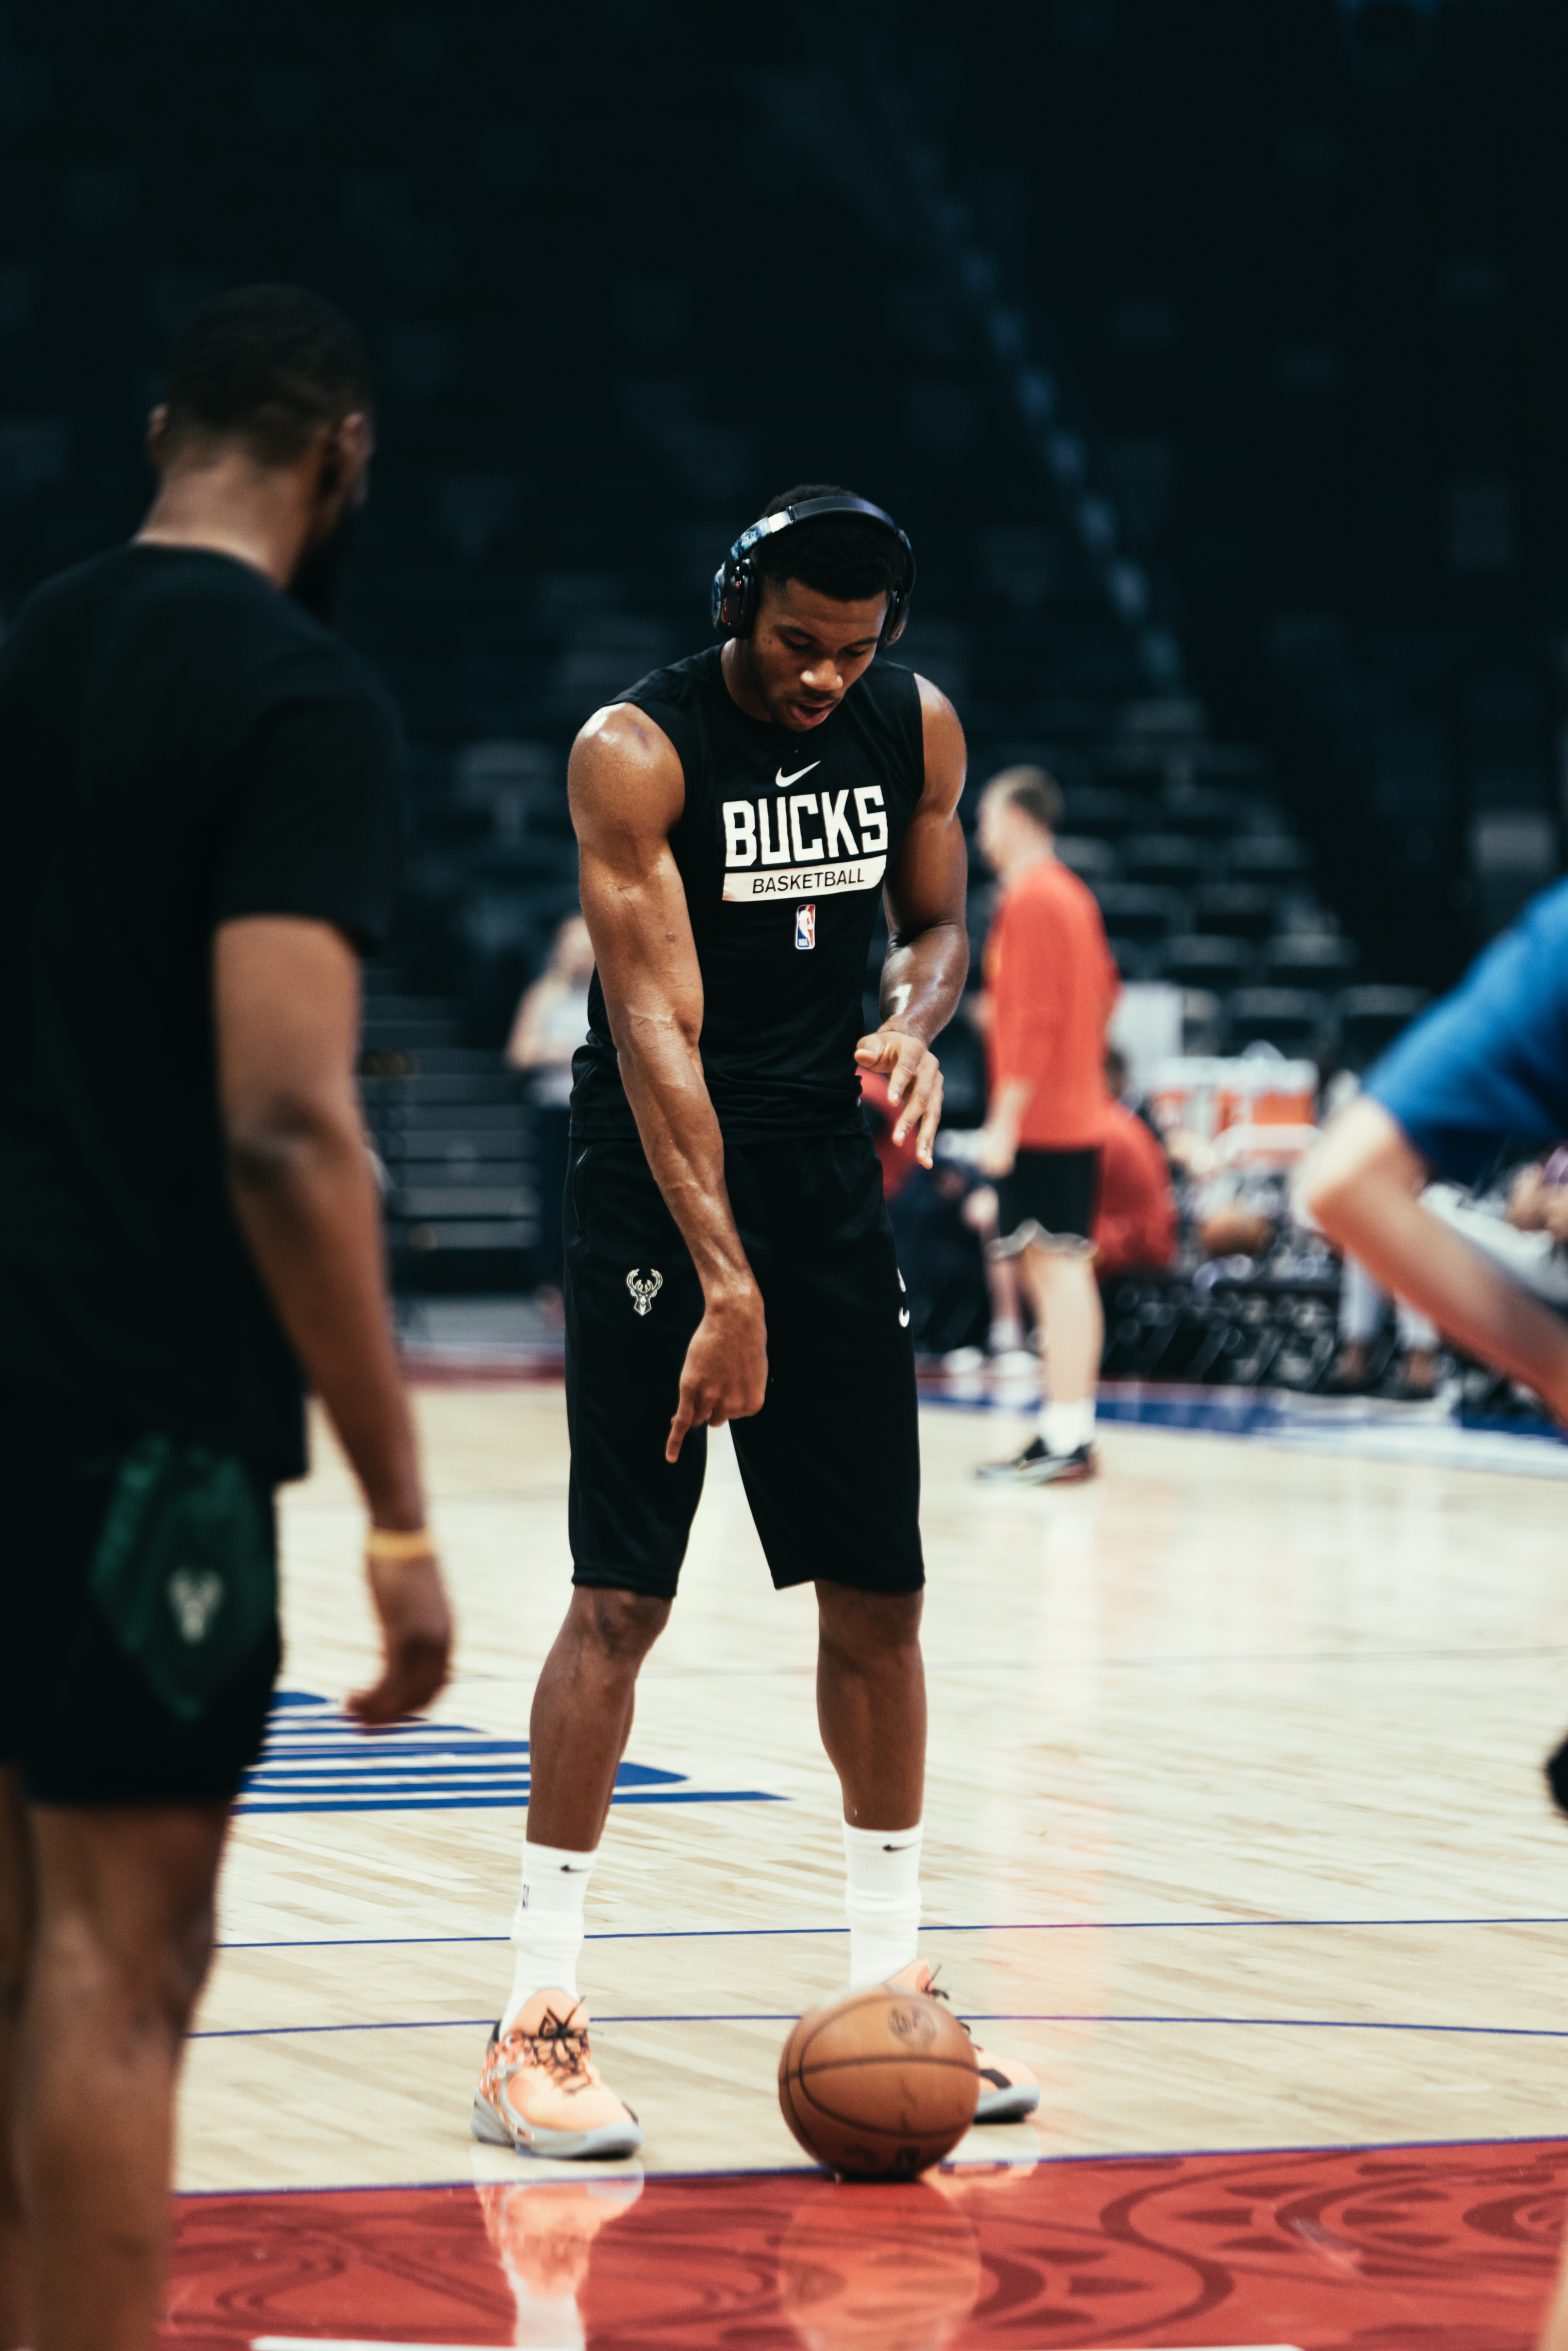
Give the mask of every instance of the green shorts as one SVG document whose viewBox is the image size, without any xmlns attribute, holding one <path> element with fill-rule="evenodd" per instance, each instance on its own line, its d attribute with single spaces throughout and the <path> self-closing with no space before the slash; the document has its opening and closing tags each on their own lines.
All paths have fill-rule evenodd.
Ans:
<svg viewBox="0 0 1568 2351">
<path fill-rule="evenodd" d="M 0 1767 L 18 1771 L 31 1802 L 67 1805 L 211 1803 L 231 1799 L 261 1746 L 279 1657 L 275 1516 L 271 1489 L 237 1459 L 166 1437 L 124 1433 L 109 1438 L 39 1419 L 0 1400 Z"/>
</svg>

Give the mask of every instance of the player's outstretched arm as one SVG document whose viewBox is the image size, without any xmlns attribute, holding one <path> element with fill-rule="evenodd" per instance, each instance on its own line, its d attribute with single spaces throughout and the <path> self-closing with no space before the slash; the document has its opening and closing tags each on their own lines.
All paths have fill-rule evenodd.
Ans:
<svg viewBox="0 0 1568 2351">
<path fill-rule="evenodd" d="M 386 1536 L 418 1534 L 426 1522 L 416 1438 L 399 1370 L 384 1275 L 380 1207 L 353 1080 L 360 1006 L 359 958 L 331 924 L 292 917 L 256 916 L 225 922 L 216 933 L 214 972 L 220 1098 L 232 1196 L 253 1257 L 302 1366 L 332 1420 L 367 1502 L 374 1528 Z M 404 1556 L 370 1559 L 368 1572 L 386 1654 L 378 1684 L 350 1702 L 362 1721 L 384 1723 L 429 1701 L 446 1680 L 452 1625 L 438 1566 L 428 1544 Z"/>
<path fill-rule="evenodd" d="M 569 767 L 571 810 L 579 844 L 581 893 L 623 1081 L 651 1171 L 687 1244 L 702 1287 L 705 1312 L 689 1348 L 666 1452 L 673 1463 L 689 1429 L 747 1416 L 761 1409 L 767 1381 L 763 1303 L 736 1228 L 725 1185 L 723 1142 L 700 1057 L 704 994 L 683 884 L 669 841 L 684 806 L 684 778 L 678 756 L 663 731 L 633 707 L 619 704 L 597 714 L 576 738 Z"/>
<path fill-rule="evenodd" d="M 1568 1326 L 1420 1202 L 1428 1168 L 1389 1112 L 1369 1096 L 1360 1096 L 1333 1120 L 1298 1181 L 1298 1201 L 1308 1216 L 1341 1248 L 1355 1256 L 1382 1285 L 1423 1312 L 1462 1347 L 1534 1388 L 1560 1422 L 1568 1426 Z"/>
<path fill-rule="evenodd" d="M 967 754 L 962 728 L 950 701 L 928 681 L 920 679 L 926 786 L 885 890 L 891 944 L 881 974 L 881 1026 L 857 1045 L 856 1064 L 888 1075 L 890 1099 L 901 1110 L 893 1132 L 896 1143 L 915 1128 L 919 1160 L 931 1166 L 942 1103 L 942 1075 L 931 1044 L 952 1016 L 960 998 L 970 959 L 966 917 L 967 853 L 958 809 L 966 774 Z"/>
</svg>

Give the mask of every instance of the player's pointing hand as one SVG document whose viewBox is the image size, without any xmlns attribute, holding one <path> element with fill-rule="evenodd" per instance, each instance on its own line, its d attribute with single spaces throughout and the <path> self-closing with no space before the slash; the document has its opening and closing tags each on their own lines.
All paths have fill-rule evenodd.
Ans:
<svg viewBox="0 0 1568 2351">
<path fill-rule="evenodd" d="M 666 1460 L 676 1463 L 685 1437 L 693 1427 L 716 1426 L 760 1412 L 765 1398 L 767 1379 L 766 1325 L 761 1295 L 753 1283 L 707 1295 L 704 1315 L 689 1343 L 681 1375 L 678 1404 L 667 1439 Z"/>
<path fill-rule="evenodd" d="M 916 1131 L 916 1155 L 922 1165 L 931 1168 L 943 1101 L 943 1078 L 937 1057 L 922 1038 L 895 1028 L 883 1028 L 860 1039 L 854 1055 L 859 1069 L 888 1076 L 890 1102 L 900 1111 L 891 1136 L 895 1145 L 901 1145 L 912 1129 Z"/>
</svg>

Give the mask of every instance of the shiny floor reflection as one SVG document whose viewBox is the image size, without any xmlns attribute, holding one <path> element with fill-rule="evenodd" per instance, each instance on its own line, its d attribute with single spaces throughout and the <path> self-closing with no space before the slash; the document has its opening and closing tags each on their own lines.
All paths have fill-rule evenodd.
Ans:
<svg viewBox="0 0 1568 2351">
<path fill-rule="evenodd" d="M 546 2351 L 1005 2351 L 1280 2346 L 1319 2351 L 1526 2351 L 1544 2299 L 1568 2199 L 1568 2142 L 1123 2159 L 952 2169 L 910 2186 L 841 2186 L 809 2173 L 647 2180 L 635 2172 L 486 2186 L 192 2198 L 182 2204 L 166 2351 L 287 2351 L 304 2344 Z"/>
</svg>

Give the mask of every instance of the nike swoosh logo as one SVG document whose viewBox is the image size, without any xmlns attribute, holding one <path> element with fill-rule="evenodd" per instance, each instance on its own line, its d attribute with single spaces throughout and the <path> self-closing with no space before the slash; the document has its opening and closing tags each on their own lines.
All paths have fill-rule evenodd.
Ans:
<svg viewBox="0 0 1568 2351">
<path fill-rule="evenodd" d="M 783 774 L 782 770 L 776 771 L 775 784 L 777 788 L 784 788 L 799 780 L 822 764 L 820 760 L 810 763 L 805 767 L 788 775 Z"/>
</svg>

